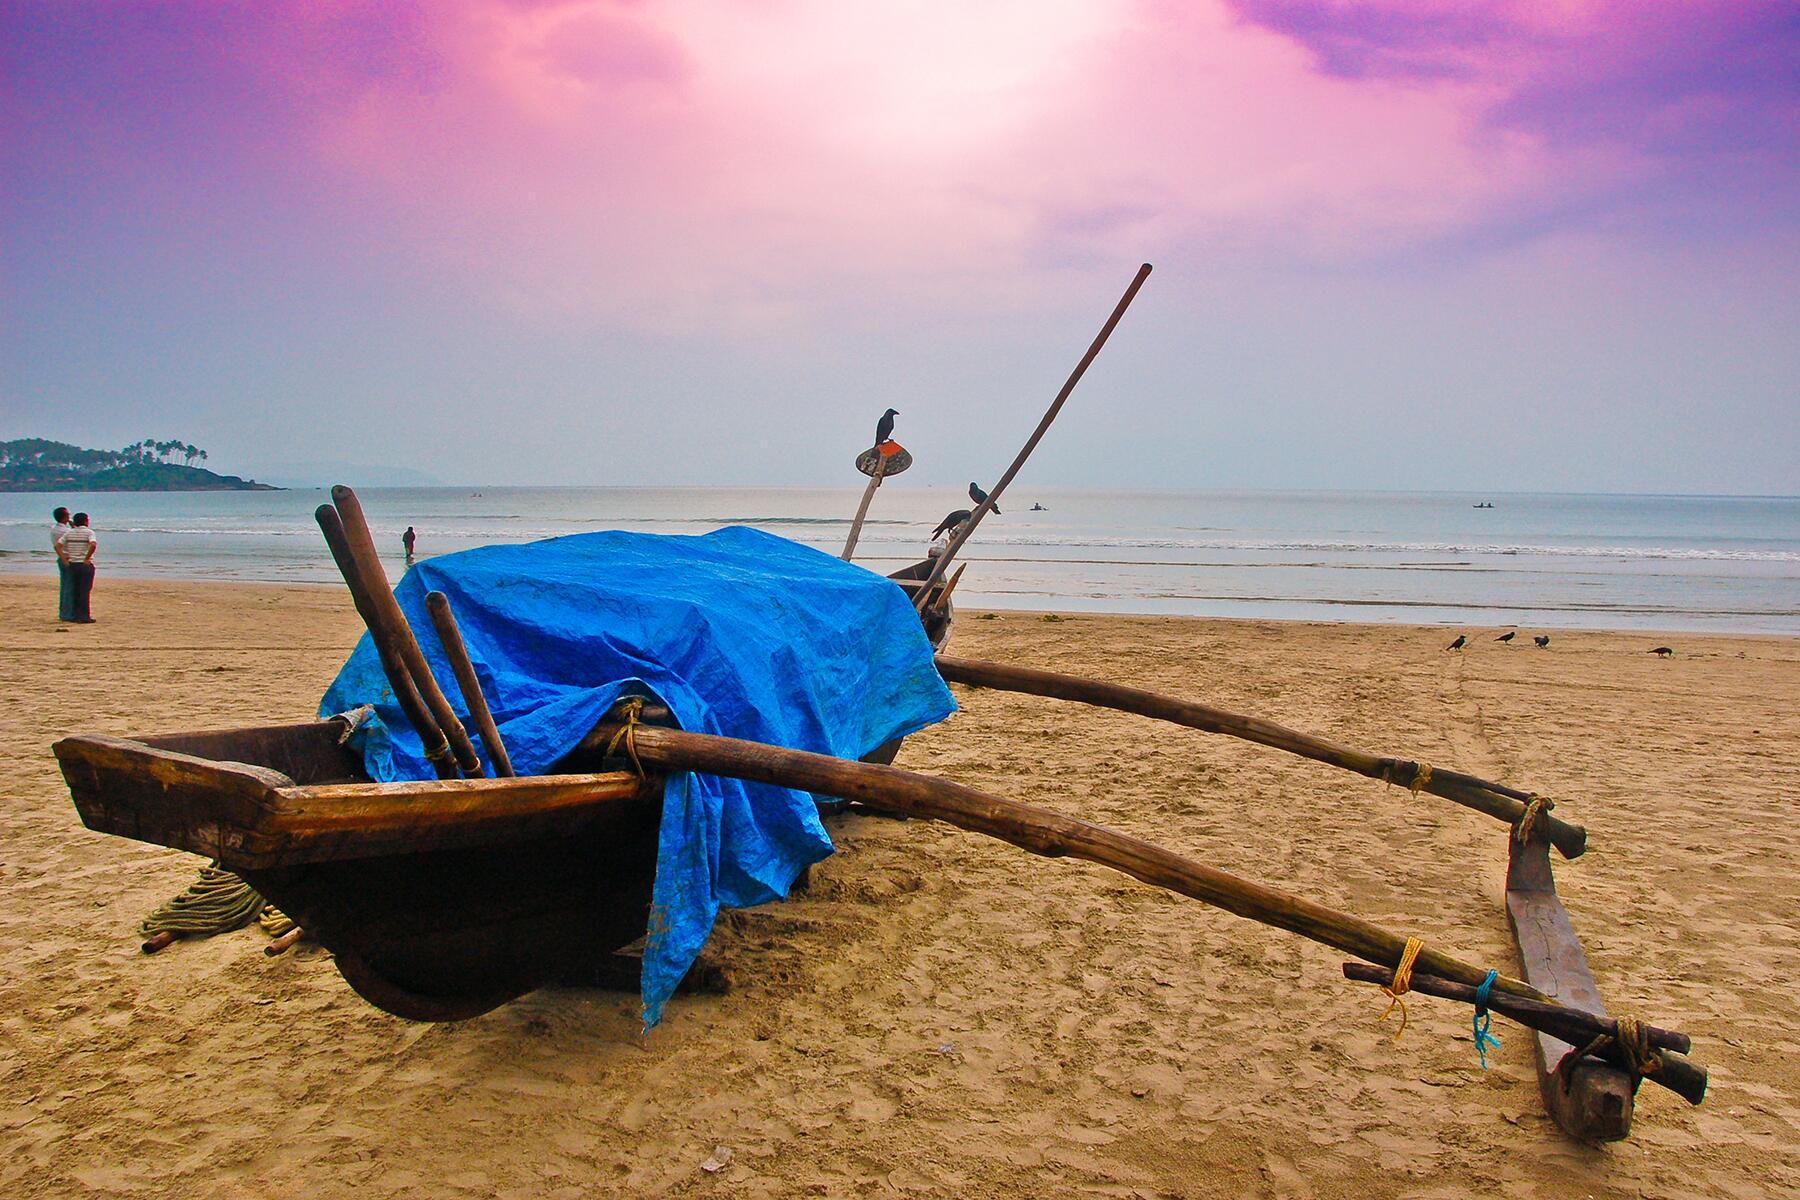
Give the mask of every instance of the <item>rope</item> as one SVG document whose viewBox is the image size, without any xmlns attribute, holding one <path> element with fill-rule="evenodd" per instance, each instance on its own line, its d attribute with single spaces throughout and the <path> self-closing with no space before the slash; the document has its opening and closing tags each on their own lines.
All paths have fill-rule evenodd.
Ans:
<svg viewBox="0 0 1800 1200">
<path fill-rule="evenodd" d="M 1661 1067 L 1660 1057 L 1649 1043 L 1647 1024 L 1630 1017 L 1621 1017 L 1617 1019 L 1618 1033 L 1618 1044 L 1632 1073 L 1640 1077 L 1657 1074 Z"/>
<path fill-rule="evenodd" d="M 1418 797 L 1423 790 L 1428 786 L 1432 776 L 1432 768 L 1428 764 L 1418 763 L 1414 777 L 1408 786 L 1411 793 L 1414 798 Z"/>
<path fill-rule="evenodd" d="M 1529 841 L 1541 819 L 1555 807 L 1555 802 L 1549 797 L 1533 793 L 1528 798 L 1515 829 L 1515 838 L 1522 844 Z"/>
<path fill-rule="evenodd" d="M 1584 1047 L 1569 1051 L 1559 1062 L 1554 1072 L 1561 1079 L 1565 1093 L 1572 1087 L 1575 1065 L 1588 1056 L 1604 1058 L 1607 1050 L 1616 1047 L 1623 1062 L 1624 1069 L 1638 1079 L 1659 1073 L 1661 1069 L 1660 1054 L 1649 1044 L 1647 1024 L 1630 1017 L 1618 1017 L 1615 1032 L 1600 1034 Z"/>
<path fill-rule="evenodd" d="M 614 715 L 622 721 L 620 728 L 613 734 L 606 751 L 606 757 L 616 757 L 622 747 L 636 774 L 642 779 L 646 774 L 638 757 L 635 747 L 635 730 L 640 721 L 644 702 L 642 698 L 634 696 L 621 701 L 614 707 Z"/>
<path fill-rule="evenodd" d="M 182 893 L 152 911 L 141 923 L 140 930 L 146 936 L 167 932 L 185 936 L 209 936 L 243 927 L 255 919 L 265 906 L 263 898 L 241 878 L 215 864 L 202 867 L 195 881 Z"/>
<path fill-rule="evenodd" d="M 272 938 L 277 938 L 295 928 L 297 924 L 293 919 L 274 906 L 266 904 L 258 919 L 259 927 Z"/>
<path fill-rule="evenodd" d="M 1410 989 L 1410 982 L 1414 964 L 1424 946 L 1422 939 L 1409 936 L 1399 961 L 1394 970 L 1392 982 L 1381 989 L 1390 999 L 1389 1004 L 1378 1019 L 1378 1023 L 1383 1023 L 1398 1005 L 1401 1015 L 1401 1021 L 1393 1040 L 1397 1042 L 1403 1033 L 1408 1021 L 1407 1006 L 1402 998 Z"/>
<path fill-rule="evenodd" d="M 423 753 L 426 760 L 434 764 L 452 760 L 452 752 L 447 739 L 441 736 L 439 744 L 434 748 L 426 748 Z"/>
<path fill-rule="evenodd" d="M 1475 1045 L 1483 1072 L 1487 1069 L 1487 1052 L 1490 1047 L 1498 1048 L 1501 1040 L 1490 1032 L 1492 1015 L 1488 1008 L 1488 1002 L 1491 989 L 1498 976 L 1498 971 L 1490 968 L 1483 981 L 1476 989 L 1476 1001 L 1472 1021 Z"/>
</svg>

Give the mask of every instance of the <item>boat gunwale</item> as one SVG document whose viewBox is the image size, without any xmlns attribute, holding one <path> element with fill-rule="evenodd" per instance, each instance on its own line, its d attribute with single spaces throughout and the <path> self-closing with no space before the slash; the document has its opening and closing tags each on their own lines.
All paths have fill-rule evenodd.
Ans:
<svg viewBox="0 0 1800 1200">
<path fill-rule="evenodd" d="M 254 869 L 400 854 L 545 836 L 615 804 L 661 807 L 661 777 L 627 770 L 513 777 L 385 783 L 356 780 L 301 784 L 272 767 L 230 759 L 212 759 L 156 745 L 150 741 L 102 735 L 76 735 L 59 740 L 53 748 L 73 789 L 83 823 L 92 830 L 213 857 L 228 867 Z M 121 780 L 179 800 L 190 820 L 162 823 L 148 815 L 149 804 L 118 795 Z M 269 726 L 156 735 L 161 740 L 290 728 Z"/>
</svg>

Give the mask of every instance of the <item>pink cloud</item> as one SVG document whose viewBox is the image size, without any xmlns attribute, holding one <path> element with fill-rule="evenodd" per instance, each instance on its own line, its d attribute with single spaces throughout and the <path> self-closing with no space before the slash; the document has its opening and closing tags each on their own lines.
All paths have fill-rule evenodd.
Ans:
<svg viewBox="0 0 1800 1200">
<path fill-rule="evenodd" d="M 1697 157 L 1778 175 L 1796 129 L 1793 19 L 1757 5 L 1638 6 L 1591 2 L 1260 0 L 1169 2 L 1010 0 L 977 6 L 782 0 L 730 7 L 666 0 L 465 0 L 417 6 L 334 3 L 285 10 L 154 8 L 123 33 L 97 30 L 132 72 L 152 77 L 176 151 L 286 163 L 281 173 L 328 219 L 383 230 L 382 253 L 408 257 L 518 309 L 660 329 L 736 327 L 747 337 L 827 311 L 845 315 L 1044 305 L 1142 258 L 1174 258 L 1200 270 L 1335 266 L 1488 235 L 1677 180 Z"/>
</svg>

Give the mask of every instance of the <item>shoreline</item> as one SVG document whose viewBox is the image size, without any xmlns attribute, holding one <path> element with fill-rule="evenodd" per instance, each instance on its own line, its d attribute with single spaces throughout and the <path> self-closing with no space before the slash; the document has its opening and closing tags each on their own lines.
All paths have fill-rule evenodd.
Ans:
<svg viewBox="0 0 1800 1200">
<path fill-rule="evenodd" d="M 1066 618 L 1252 623 L 1307 626 L 1341 626 L 1442 631 L 1457 630 L 1543 630 L 1554 635 L 1609 634 L 1646 637 L 1800 639 L 1800 631 L 1724 628 L 1708 625 L 1557 624 L 1550 622 L 1490 622 L 1455 620 L 1380 620 L 1268 614 L 1206 614 L 1138 611 L 1071 607 L 1010 607 L 1000 603 L 959 604 L 959 615 L 989 612 L 1027 616 L 1057 615 Z M 349 599 L 339 581 L 210 578 L 181 575 L 108 574 L 102 576 L 102 585 L 150 588 L 214 587 L 252 589 L 296 589 L 338 593 Z M 48 564 L 19 565 L 0 562 L 0 588 L 40 587 L 55 580 Z M 1390 602 L 1342 600 L 1332 602 L 1348 608 L 1374 607 Z M 1411 602 L 1392 602 L 1393 607 L 1406 607 Z M 398 583 L 399 574 L 392 574 L 389 582 Z M 1297 600 L 1292 603 L 1315 603 L 1309 600 Z M 970 587 L 971 596 L 980 594 Z"/>
</svg>

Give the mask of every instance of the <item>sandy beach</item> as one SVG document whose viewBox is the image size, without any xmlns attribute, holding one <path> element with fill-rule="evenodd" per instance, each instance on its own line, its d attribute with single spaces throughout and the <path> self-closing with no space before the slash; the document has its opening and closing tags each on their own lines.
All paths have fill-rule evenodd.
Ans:
<svg viewBox="0 0 1800 1200">
<path fill-rule="evenodd" d="M 269 960 L 254 929 L 141 956 L 136 922 L 191 879 L 199 859 L 83 830 L 48 748 L 67 732 L 134 734 L 307 718 L 361 628 L 342 588 L 99 581 L 93 627 L 58 624 L 53 578 L 0 575 L 5 801 L 0 816 L 0 1193 L 10 1196 L 310 1196 L 893 1195 L 1756 1197 L 1800 1193 L 1800 821 L 1800 641 L 1785 638 L 1556 632 L 1546 651 L 1476 631 L 1460 655 L 1442 628 L 965 612 L 953 652 L 1111 678 L 1276 719 L 1361 748 L 1419 758 L 1549 793 L 1590 832 L 1590 853 L 1558 867 L 1560 887 L 1611 1007 L 1690 1032 L 1714 1082 L 1703 1108 L 1645 1086 L 1630 1142 L 1596 1148 L 1569 1142 L 1543 1114 L 1524 1029 L 1497 1020 L 1503 1044 L 1480 1070 L 1464 1007 L 1419 997 L 1397 1045 L 1375 989 L 1342 981 L 1339 954 L 1084 864 L 1043 859 L 942 826 L 850 814 L 832 827 L 839 849 L 803 898 L 723 918 L 707 954 L 733 982 L 725 994 L 677 997 L 660 1028 L 640 1037 L 635 994 L 550 989 L 463 1024 L 410 1025 L 357 999 L 317 945 Z M 1052 701 L 956 688 L 962 713 L 908 743 L 899 763 L 1109 825 L 1422 937 L 1465 958 L 1517 969 L 1502 907 L 1506 828 L 1466 810 L 1254 746 Z"/>
</svg>

